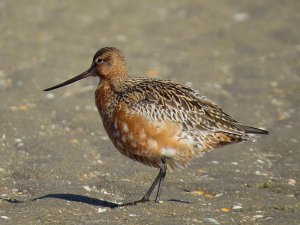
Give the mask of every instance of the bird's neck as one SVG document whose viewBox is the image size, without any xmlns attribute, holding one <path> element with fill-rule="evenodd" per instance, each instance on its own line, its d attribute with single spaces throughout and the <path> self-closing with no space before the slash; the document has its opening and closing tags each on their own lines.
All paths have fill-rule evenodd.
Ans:
<svg viewBox="0 0 300 225">
<path fill-rule="evenodd" d="M 102 118 L 102 120 L 105 120 L 109 119 L 112 115 L 111 114 L 118 102 L 118 96 L 119 92 L 121 92 L 125 85 L 126 80 L 129 79 L 126 77 L 121 78 L 123 79 L 114 79 L 113 82 L 111 80 L 105 79 L 100 81 L 98 86 L 95 92 L 95 103 L 100 114 Z"/>
<path fill-rule="evenodd" d="M 108 80 L 108 82 L 112 90 L 112 91 L 117 92 L 122 92 L 122 91 L 126 85 L 125 86 L 127 79 L 128 81 L 129 77 L 127 73 L 123 73 L 125 74 L 119 74 L 119 75 L 112 78 L 113 79 Z"/>
</svg>

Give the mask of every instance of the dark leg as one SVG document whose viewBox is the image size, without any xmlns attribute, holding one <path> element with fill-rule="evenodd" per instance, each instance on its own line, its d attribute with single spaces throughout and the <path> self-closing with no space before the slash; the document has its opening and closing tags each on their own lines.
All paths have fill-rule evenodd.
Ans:
<svg viewBox="0 0 300 225">
<path fill-rule="evenodd" d="M 166 175 L 167 167 L 165 158 L 162 158 L 161 160 L 161 164 L 160 171 L 161 175 L 158 185 L 157 196 L 156 194 L 155 202 L 158 203 L 160 198 L 160 194 L 162 189 L 162 185 L 164 181 L 164 179 Z"/>
<path fill-rule="evenodd" d="M 161 190 L 163 181 L 165 177 L 167 168 L 166 162 L 165 158 L 162 158 L 161 161 L 160 169 L 159 173 L 155 179 L 151 186 L 142 199 L 130 203 L 126 203 L 119 205 L 121 206 L 125 206 L 134 205 L 138 203 L 142 203 L 150 200 L 150 196 L 154 189 L 158 182 L 159 184 L 157 194 L 155 201 L 156 202 L 160 201 L 159 200 Z"/>
</svg>

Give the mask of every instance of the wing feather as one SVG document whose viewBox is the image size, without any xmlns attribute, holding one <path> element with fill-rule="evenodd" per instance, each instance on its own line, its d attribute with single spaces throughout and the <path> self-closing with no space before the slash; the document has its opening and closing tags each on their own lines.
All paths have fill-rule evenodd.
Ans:
<svg viewBox="0 0 300 225">
<path fill-rule="evenodd" d="M 245 133 L 241 126 L 237 121 L 233 119 L 218 106 L 199 92 L 177 83 L 169 81 L 142 79 L 139 80 L 135 79 L 135 84 L 130 86 L 130 87 L 123 95 L 123 101 L 126 101 L 130 108 L 141 115 L 146 117 L 154 121 L 171 121 L 180 123 L 185 128 L 183 129 L 191 130 L 219 132 L 224 132 L 239 135 L 244 135 Z M 131 100 L 135 98 L 135 102 Z"/>
</svg>

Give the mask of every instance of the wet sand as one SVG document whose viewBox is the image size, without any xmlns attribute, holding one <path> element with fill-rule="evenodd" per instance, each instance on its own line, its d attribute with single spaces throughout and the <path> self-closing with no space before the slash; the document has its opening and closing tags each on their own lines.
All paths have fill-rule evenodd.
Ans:
<svg viewBox="0 0 300 225">
<path fill-rule="evenodd" d="M 1 30 L 0 47 L 1 51 L 0 70 L 0 190 L 0 224 L 300 224 L 299 155 L 300 28 L 299 1 L 229 1 L 155 1 L 149 4 L 138 1 L 37 1 L 0 1 Z M 99 81 L 95 78 L 88 79 L 50 93 L 45 94 L 42 90 L 80 73 L 90 66 L 93 54 L 103 46 L 114 46 L 120 48 L 127 58 L 130 73 L 139 76 L 143 75 L 163 79 L 171 79 L 200 90 L 241 123 L 268 129 L 272 135 L 260 137 L 256 143 L 247 142 L 217 149 L 194 161 L 189 168 L 167 174 L 162 194 L 163 203 L 157 204 L 152 202 L 130 207 L 117 208 L 115 203 L 132 201 L 141 198 L 159 171 L 125 158 L 116 150 L 108 139 L 94 105 L 94 91 Z"/>
</svg>

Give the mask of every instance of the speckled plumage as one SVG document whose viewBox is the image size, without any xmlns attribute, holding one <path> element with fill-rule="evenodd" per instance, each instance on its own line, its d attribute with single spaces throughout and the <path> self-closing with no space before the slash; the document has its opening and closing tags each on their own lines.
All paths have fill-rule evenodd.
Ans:
<svg viewBox="0 0 300 225">
<path fill-rule="evenodd" d="M 125 59 L 119 50 L 112 47 L 101 48 L 95 55 L 91 67 L 85 72 L 67 81 L 46 90 L 47 91 L 64 86 L 89 76 L 96 76 L 101 79 L 95 93 L 95 102 L 102 119 L 103 124 L 110 138 L 118 150 L 127 157 L 147 165 L 160 168 L 159 174 L 144 197 L 135 203 L 147 201 L 155 186 L 159 186 L 156 198 L 158 202 L 162 183 L 166 173 L 167 168 L 184 168 L 194 159 L 202 155 L 209 150 L 229 144 L 249 140 L 248 133 L 267 134 L 267 131 L 242 125 L 227 114 L 218 106 L 199 92 L 188 87 L 171 81 L 132 77 L 128 75 Z"/>
<path fill-rule="evenodd" d="M 128 116 L 137 115 L 143 118 L 149 123 L 160 123 L 161 125 L 166 122 L 178 126 L 177 141 L 180 142 L 188 141 L 190 146 L 184 149 L 176 148 L 176 153 L 172 156 L 166 157 L 168 165 L 172 168 L 181 168 L 187 166 L 191 160 L 200 156 L 207 151 L 227 144 L 250 139 L 244 129 L 238 122 L 234 120 L 219 107 L 207 98 L 203 96 L 197 91 L 190 88 L 171 81 L 163 80 L 157 80 L 146 78 L 128 78 L 122 82 L 122 86 L 115 95 L 109 99 L 108 106 L 103 108 L 99 103 L 101 98 L 100 89 L 103 87 L 100 85 L 96 92 L 96 104 L 102 117 L 105 126 L 108 133 L 116 132 L 113 126 L 114 122 L 113 120 L 115 110 L 119 107 L 123 107 L 124 114 Z M 150 155 L 146 150 L 144 154 L 133 154 L 131 150 L 132 146 L 127 146 L 127 150 L 116 143 L 119 140 L 111 135 L 110 136 L 116 147 L 120 152 L 133 159 L 141 162 L 147 165 L 159 167 L 160 158 L 164 155 L 153 157 L 146 157 Z"/>
</svg>

